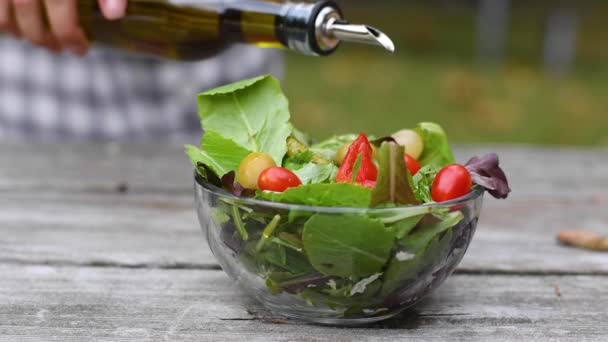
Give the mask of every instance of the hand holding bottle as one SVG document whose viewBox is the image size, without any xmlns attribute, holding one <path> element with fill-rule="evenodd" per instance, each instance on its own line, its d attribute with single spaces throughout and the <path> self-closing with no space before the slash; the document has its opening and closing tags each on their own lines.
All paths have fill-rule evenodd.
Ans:
<svg viewBox="0 0 608 342">
<path fill-rule="evenodd" d="M 16 37 L 27 40 L 32 43 L 46 48 L 54 52 L 59 52 L 67 50 L 77 55 L 85 55 L 89 47 L 89 43 L 79 23 L 78 16 L 77 0 L 0 0 L 0 33 L 9 33 Z M 124 16 L 127 0 L 98 0 L 100 8 L 107 19 L 118 19 Z"/>
<path fill-rule="evenodd" d="M 139 0 L 0 0 L 0 34 L 8 32 L 55 52 L 67 50 L 77 55 L 85 55 L 91 41 L 105 46 L 182 61 L 198 61 L 214 56 L 235 44 L 244 43 L 265 47 L 284 48 L 313 56 L 326 56 L 334 52 L 342 41 L 377 45 L 393 53 L 395 45 L 385 33 L 367 25 L 352 24 L 343 19 L 342 13 L 336 2 L 331 0 L 292 0 L 288 1 L 250 0 L 229 1 Z M 121 17 L 119 22 L 110 22 Z"/>
</svg>

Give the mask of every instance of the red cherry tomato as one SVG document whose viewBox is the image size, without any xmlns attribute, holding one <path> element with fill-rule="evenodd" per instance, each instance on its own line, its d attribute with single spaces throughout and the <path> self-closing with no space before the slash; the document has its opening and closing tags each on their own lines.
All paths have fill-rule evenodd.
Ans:
<svg viewBox="0 0 608 342">
<path fill-rule="evenodd" d="M 419 162 L 411 156 L 409 154 L 405 153 L 404 157 L 406 165 L 412 176 L 416 174 L 421 168 L 421 166 Z"/>
<path fill-rule="evenodd" d="M 434 201 L 441 202 L 452 200 L 463 196 L 467 194 L 471 191 L 472 183 L 471 175 L 464 166 L 457 164 L 453 164 L 445 167 L 439 171 L 434 180 L 431 189 L 431 194 Z"/>
<path fill-rule="evenodd" d="M 283 192 L 289 188 L 297 187 L 302 184 L 301 180 L 291 171 L 287 169 L 280 167 L 272 167 L 263 171 L 260 175 L 258 179 L 258 186 L 261 190 L 279 192 Z"/>
</svg>

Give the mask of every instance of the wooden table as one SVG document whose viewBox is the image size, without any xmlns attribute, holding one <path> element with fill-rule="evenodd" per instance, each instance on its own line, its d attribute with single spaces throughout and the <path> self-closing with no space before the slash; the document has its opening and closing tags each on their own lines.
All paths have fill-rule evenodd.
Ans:
<svg viewBox="0 0 608 342">
<path fill-rule="evenodd" d="M 193 208 L 191 169 L 179 146 L 153 145 L 0 145 L 0 341 L 148 341 L 181 340 L 214 341 L 350 341 L 355 340 L 546 341 L 608 341 L 608 255 L 558 246 L 554 235 L 562 228 L 580 227 L 608 231 L 608 154 L 607 150 L 545 149 L 514 147 L 459 148 L 458 159 L 496 150 L 515 190 L 507 202 L 487 198 L 475 238 L 459 269 L 429 298 L 397 318 L 364 328 L 337 328 L 308 325 L 276 317 L 242 295 L 219 268 L 204 242 Z"/>
</svg>

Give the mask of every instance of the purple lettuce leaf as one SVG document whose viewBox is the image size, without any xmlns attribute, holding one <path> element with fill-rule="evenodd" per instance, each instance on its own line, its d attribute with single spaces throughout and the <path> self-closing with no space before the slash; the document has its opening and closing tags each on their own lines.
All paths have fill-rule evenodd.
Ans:
<svg viewBox="0 0 608 342">
<path fill-rule="evenodd" d="M 505 199 L 511 191 L 507 178 L 503 170 L 500 168 L 498 156 L 494 153 L 490 153 L 480 158 L 476 157 L 471 158 L 465 165 L 465 166 L 470 173 L 474 183 L 485 188 L 493 197 L 500 199 Z"/>
<path fill-rule="evenodd" d="M 199 162 L 197 164 L 197 170 L 200 176 L 209 183 L 213 185 L 218 187 L 222 187 L 222 183 L 220 179 L 217 175 L 210 167 L 203 163 Z"/>
<path fill-rule="evenodd" d="M 222 187 L 225 191 L 229 192 L 238 197 L 252 197 L 255 195 L 255 191 L 250 189 L 245 188 L 235 180 L 236 176 L 235 171 L 230 171 L 221 178 Z"/>
</svg>

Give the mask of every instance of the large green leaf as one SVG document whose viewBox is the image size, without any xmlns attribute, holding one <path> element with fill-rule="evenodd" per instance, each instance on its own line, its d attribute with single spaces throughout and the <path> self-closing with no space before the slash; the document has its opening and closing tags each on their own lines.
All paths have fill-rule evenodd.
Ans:
<svg viewBox="0 0 608 342">
<path fill-rule="evenodd" d="M 319 184 L 311 184 L 289 189 L 282 193 L 270 192 L 258 192 L 257 198 L 271 201 L 316 206 L 343 207 L 368 207 L 370 202 L 371 193 L 370 189 L 350 183 L 321 183 Z"/>
<path fill-rule="evenodd" d="M 313 267 L 323 274 L 344 277 L 364 277 L 381 271 L 387 261 L 393 245 L 394 235 L 379 221 L 365 216 L 351 215 L 341 215 L 317 214 L 309 219 L 305 224 L 302 236 L 304 248 Z"/>
<path fill-rule="evenodd" d="M 447 165 L 456 162 L 449 144 L 447 137 L 442 127 L 437 124 L 428 122 L 424 122 L 418 124 L 415 130 L 422 137 L 424 145 L 424 149 L 422 154 L 418 160 L 423 166 L 429 165 L 440 168 Z"/>
<path fill-rule="evenodd" d="M 403 156 L 405 152 L 404 147 L 391 142 L 382 144 L 379 155 L 379 173 L 376 184 L 372 193 L 371 206 L 374 207 L 383 204 L 400 204 L 409 205 L 418 203 L 408 179 L 408 173 Z"/>
<path fill-rule="evenodd" d="M 205 164 L 214 171 L 217 175 L 221 176 L 231 171 L 237 171 L 240 162 L 251 152 L 233 141 L 222 136 L 217 132 L 213 130 L 207 130 L 204 135 L 201 142 L 201 149 L 191 145 L 185 146 L 186 152 L 195 167 L 200 163 Z"/>
<path fill-rule="evenodd" d="M 198 108 L 202 126 L 206 130 L 214 130 L 224 137 L 232 140 L 249 151 L 268 153 L 279 166 L 287 150 L 286 141 L 293 129 L 289 122 L 290 116 L 288 108 L 288 102 L 281 90 L 279 82 L 271 76 L 263 76 L 238 82 L 207 91 L 198 96 Z"/>
</svg>

